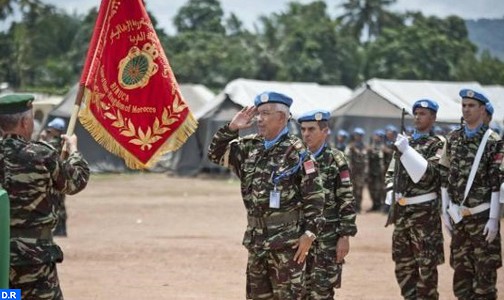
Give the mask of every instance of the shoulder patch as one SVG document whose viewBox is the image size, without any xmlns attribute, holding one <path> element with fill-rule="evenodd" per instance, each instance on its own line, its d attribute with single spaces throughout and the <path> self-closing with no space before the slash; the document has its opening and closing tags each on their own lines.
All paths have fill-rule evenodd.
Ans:
<svg viewBox="0 0 504 300">
<path fill-rule="evenodd" d="M 57 149 L 49 143 L 44 141 L 37 141 L 33 143 L 37 144 L 35 145 L 40 145 L 46 148 L 56 151 Z"/>
</svg>

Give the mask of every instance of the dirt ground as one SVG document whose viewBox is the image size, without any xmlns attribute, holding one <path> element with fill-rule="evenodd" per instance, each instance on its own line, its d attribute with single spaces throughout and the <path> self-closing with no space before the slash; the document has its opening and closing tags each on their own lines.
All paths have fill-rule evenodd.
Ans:
<svg viewBox="0 0 504 300">
<path fill-rule="evenodd" d="M 245 272 L 247 253 L 241 242 L 245 224 L 245 211 L 240 197 L 238 181 L 230 179 L 169 177 L 163 174 L 142 173 L 121 175 L 93 175 L 87 189 L 77 195 L 67 197 L 69 237 L 57 239 L 66 256 L 58 270 L 65 299 L 77 300 L 92 299 L 176 299 L 245 299 Z M 378 213 L 362 213 L 357 219 L 359 233 L 351 241 L 351 250 L 344 267 L 342 288 L 337 291 L 337 299 L 402 299 L 394 277 L 394 268 L 390 252 L 392 227 L 384 228 L 385 215 Z M 451 290 L 452 269 L 446 263 L 439 268 L 440 280 L 440 299 L 454 299 Z M 498 275 L 499 298 L 504 298 L 504 269 L 500 268 Z M 367 197 L 363 205 L 365 211 L 371 204 Z M 445 253 L 448 257 L 448 244 L 445 240 Z"/>
</svg>

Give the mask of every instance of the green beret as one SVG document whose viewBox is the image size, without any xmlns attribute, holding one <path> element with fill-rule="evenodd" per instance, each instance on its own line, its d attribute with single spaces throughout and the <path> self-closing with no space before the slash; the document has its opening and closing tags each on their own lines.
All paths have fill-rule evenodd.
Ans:
<svg viewBox="0 0 504 300">
<path fill-rule="evenodd" d="M 0 114 L 12 114 L 24 112 L 32 108 L 32 103 L 34 99 L 34 95 L 24 94 L 11 94 L 5 95 L 0 97 Z"/>
</svg>

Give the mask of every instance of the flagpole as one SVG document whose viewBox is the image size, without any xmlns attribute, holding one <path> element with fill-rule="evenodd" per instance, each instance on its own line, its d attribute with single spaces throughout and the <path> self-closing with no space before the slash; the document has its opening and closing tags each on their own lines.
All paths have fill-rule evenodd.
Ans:
<svg viewBox="0 0 504 300">
<path fill-rule="evenodd" d="M 78 115 L 82 101 L 84 93 L 84 86 L 83 84 L 79 84 L 79 86 L 75 101 L 74 107 L 72 111 L 72 115 L 71 115 L 67 129 L 66 136 L 70 136 L 74 134 L 75 126 L 77 121 Z M 62 147 L 61 155 L 60 157 L 65 160 L 68 156 L 68 151 L 66 143 L 64 143 Z"/>
</svg>

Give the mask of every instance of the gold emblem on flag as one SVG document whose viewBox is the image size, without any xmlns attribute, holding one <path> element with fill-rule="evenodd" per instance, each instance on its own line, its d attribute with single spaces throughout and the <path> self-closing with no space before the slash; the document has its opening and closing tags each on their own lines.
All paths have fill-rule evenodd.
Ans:
<svg viewBox="0 0 504 300">
<path fill-rule="evenodd" d="M 403 197 L 402 197 L 397 201 L 399 205 L 404 206 L 407 204 L 407 200 Z"/>
<path fill-rule="evenodd" d="M 158 66 L 154 61 L 159 55 L 159 53 L 155 46 L 149 43 L 145 43 L 141 49 L 135 46 L 131 47 L 126 57 L 123 58 L 119 63 L 118 81 L 121 87 L 129 90 L 137 88 L 141 88 L 147 85 L 151 76 L 155 74 L 158 70 Z"/>
</svg>

